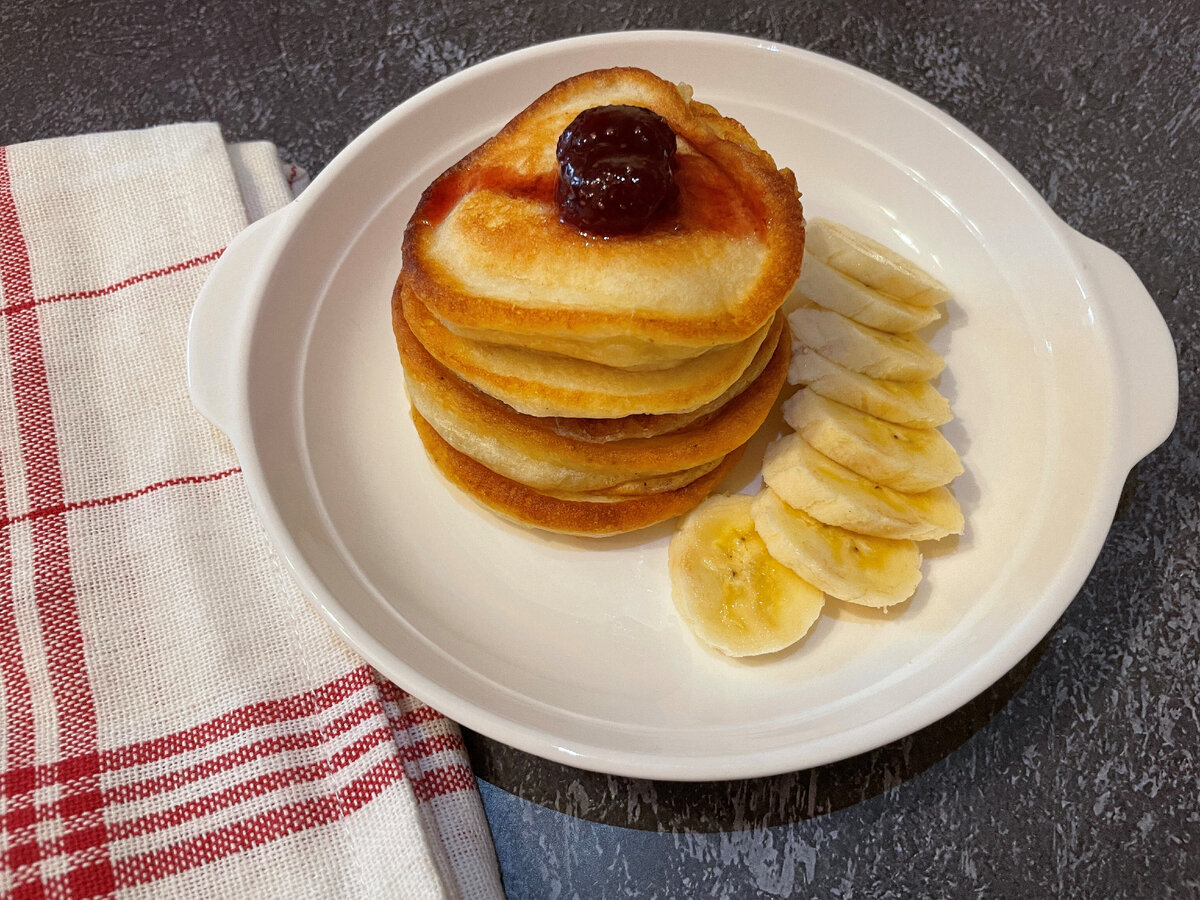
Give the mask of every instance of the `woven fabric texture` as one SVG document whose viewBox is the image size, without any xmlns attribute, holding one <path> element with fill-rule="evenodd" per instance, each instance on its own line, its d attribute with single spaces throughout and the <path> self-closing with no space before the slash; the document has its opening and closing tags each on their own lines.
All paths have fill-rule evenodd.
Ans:
<svg viewBox="0 0 1200 900">
<path fill-rule="evenodd" d="M 198 291 L 228 242 L 251 221 L 287 203 L 306 179 L 266 142 L 228 146 L 213 123 L 36 141 L 0 149 L 0 795 L 0 892 L 12 897 L 73 896 L 501 897 L 502 893 L 488 828 L 460 735 L 452 722 L 380 677 L 327 627 L 291 582 L 257 523 L 232 446 L 191 406 L 184 360 L 188 319 Z"/>
</svg>

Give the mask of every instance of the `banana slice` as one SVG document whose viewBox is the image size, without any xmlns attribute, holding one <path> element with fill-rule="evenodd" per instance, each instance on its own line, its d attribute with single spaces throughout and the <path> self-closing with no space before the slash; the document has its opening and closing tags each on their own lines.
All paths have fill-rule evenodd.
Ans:
<svg viewBox="0 0 1200 900">
<path fill-rule="evenodd" d="M 893 333 L 908 333 L 913 332 L 937 320 L 941 314 L 937 308 L 916 306 L 892 298 L 838 271 L 814 256 L 806 254 L 797 284 L 798 291 L 819 305 L 835 311 L 864 325 Z"/>
<path fill-rule="evenodd" d="M 681 617 L 699 639 L 728 656 L 737 657 L 769 653 L 784 649 L 804 637 L 819 616 L 824 603 L 824 594 L 771 556 L 755 529 L 750 510 L 754 498 L 738 495 L 712 495 L 684 518 L 669 544 L 668 559 L 673 601 Z"/>
<path fill-rule="evenodd" d="M 807 224 L 805 251 L 851 278 L 907 304 L 924 307 L 934 306 L 949 299 L 950 293 L 944 285 L 914 264 L 883 245 L 844 225 L 823 219 L 814 219 Z"/>
<path fill-rule="evenodd" d="M 788 505 L 805 511 L 821 522 L 863 534 L 897 539 L 934 540 L 964 531 L 963 512 L 953 494 L 945 487 L 937 487 L 924 492 L 906 493 L 878 484 L 853 472 L 815 450 L 799 434 L 791 433 L 773 442 L 766 451 L 763 468 L 763 479 Z"/>
<path fill-rule="evenodd" d="M 804 306 L 793 311 L 787 317 L 794 336 L 799 342 L 815 350 L 828 359 L 854 371 L 871 377 L 896 381 L 921 381 L 933 378 L 944 369 L 945 363 L 940 355 L 919 338 L 911 334 L 895 334 L 862 325 L 836 312 L 816 306 Z"/>
<path fill-rule="evenodd" d="M 911 597 L 920 581 L 922 557 L 915 542 L 862 535 L 837 527 L 823 524 L 801 510 L 790 507 L 768 486 L 754 498 L 751 510 L 755 528 L 772 556 L 829 596 L 845 601 L 876 608 L 894 605 Z"/>
<path fill-rule="evenodd" d="M 829 360 L 798 342 L 794 342 L 788 377 L 789 383 L 809 386 L 815 393 L 894 423 L 911 427 L 933 428 L 951 421 L 953 417 L 948 400 L 927 382 L 902 382 L 877 379 L 852 371 Z"/>
<path fill-rule="evenodd" d="M 919 492 L 950 483 L 964 471 L 957 451 L 939 431 L 933 428 L 913 428 L 895 424 L 826 398 L 807 388 L 791 396 L 783 406 L 785 420 L 814 449 L 867 479 L 903 492 Z"/>
</svg>

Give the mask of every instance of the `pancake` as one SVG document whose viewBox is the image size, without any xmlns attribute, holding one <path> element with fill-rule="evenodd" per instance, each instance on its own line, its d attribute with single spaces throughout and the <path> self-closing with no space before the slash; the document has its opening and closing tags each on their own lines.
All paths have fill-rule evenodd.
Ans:
<svg viewBox="0 0 1200 900">
<path fill-rule="evenodd" d="M 556 85 L 428 187 L 407 226 L 390 308 L 414 425 L 435 468 L 476 501 L 510 521 L 555 532 L 599 536 L 636 530 L 692 510 L 725 478 L 769 414 L 786 379 L 792 341 L 781 309 L 800 272 L 806 230 L 795 178 L 761 149 L 739 123 L 692 99 L 690 88 L 671 84 L 642 69 L 618 68 L 585 73 Z M 561 185 L 557 147 L 565 147 Z"/>
<path fill-rule="evenodd" d="M 406 387 L 413 409 L 454 449 L 502 476 L 527 486 L 553 495 L 603 492 L 608 493 L 652 493 L 682 486 L 712 468 L 710 460 L 685 469 L 663 472 L 614 469 L 610 467 L 564 461 L 551 454 L 529 453 L 526 448 L 536 440 L 511 444 L 481 430 L 478 423 L 459 417 L 439 406 L 426 388 L 412 379 L 406 379 Z"/>
<path fill-rule="evenodd" d="M 701 346 L 668 346 L 650 343 L 627 337 L 587 340 L 564 337 L 506 332 L 493 329 L 472 328 L 439 319 L 440 324 L 457 336 L 470 341 L 483 342 L 520 347 L 631 370 L 650 370 L 669 367 L 702 354 L 713 348 Z"/>
<path fill-rule="evenodd" d="M 399 314 L 433 357 L 468 382 L 527 415 L 599 418 L 614 418 L 637 414 L 667 414 L 691 412 L 723 395 L 749 367 L 769 332 L 780 327 L 773 317 L 743 341 L 719 347 L 668 368 L 645 371 L 615 368 L 595 363 L 517 347 L 465 340 L 446 329 L 421 301 L 401 286 L 398 295 L 400 310 L 393 309 L 393 320 Z"/>
<path fill-rule="evenodd" d="M 565 499 L 583 499 L 595 501 L 613 501 L 651 494 L 675 491 L 690 484 L 700 477 L 712 471 L 724 461 L 722 457 L 699 466 L 673 473 L 630 480 L 602 489 L 582 492 L 578 491 L 568 492 L 546 491 L 547 494 Z"/>
<path fill-rule="evenodd" d="M 662 414 L 636 414 L 612 419 L 592 419 L 580 417 L 553 417 L 555 433 L 591 443 L 597 443 L 666 434 L 694 424 L 707 422 L 758 378 L 772 358 L 777 347 L 769 333 L 751 363 L 735 383 L 716 399 L 686 413 Z M 780 328 L 781 335 L 789 334 L 786 328 Z"/>
<path fill-rule="evenodd" d="M 500 132 L 443 174 L 425 191 L 405 232 L 401 280 L 406 290 L 463 339 L 511 344 L 619 367 L 651 367 L 748 340 L 769 321 L 800 272 L 805 226 L 794 176 L 776 165 L 740 124 L 691 99 L 691 93 L 641 69 L 617 68 L 585 73 L 558 84 L 520 113 Z M 554 147 L 561 132 L 583 109 L 610 103 L 647 107 L 666 119 L 676 136 L 678 200 L 671 212 L 638 233 L 598 238 L 560 220 L 555 198 L 558 170 Z"/>
<path fill-rule="evenodd" d="M 618 534 L 643 528 L 685 513 L 700 503 L 735 466 L 742 452 L 742 447 L 727 455 L 716 467 L 679 489 L 624 498 L 585 494 L 552 496 L 501 476 L 453 448 L 414 409 L 412 417 L 418 434 L 431 460 L 443 475 L 465 493 L 499 515 L 518 524 L 566 534 L 597 537 Z"/>
<path fill-rule="evenodd" d="M 455 449 L 504 476 L 543 491 L 615 491 L 620 486 L 623 493 L 665 490 L 664 484 L 682 485 L 681 475 L 713 463 L 749 440 L 767 417 L 786 378 L 791 336 L 781 327 L 775 333 L 774 345 L 763 349 L 769 361 L 751 384 L 704 421 L 658 435 L 623 439 L 599 444 L 562 435 L 555 420 L 525 415 L 468 384 L 435 360 L 402 322 L 396 331 L 410 401 L 419 414 Z"/>
</svg>

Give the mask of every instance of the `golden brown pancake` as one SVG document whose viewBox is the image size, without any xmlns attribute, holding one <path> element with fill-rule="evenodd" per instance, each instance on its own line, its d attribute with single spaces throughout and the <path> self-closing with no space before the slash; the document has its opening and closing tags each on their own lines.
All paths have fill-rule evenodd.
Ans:
<svg viewBox="0 0 1200 900">
<path fill-rule="evenodd" d="M 777 345 L 772 342 L 772 335 L 768 334 L 755 357 L 736 382 L 719 397 L 687 413 L 663 414 L 639 414 L 611 419 L 591 419 L 579 417 L 553 417 L 555 432 L 561 435 L 592 443 L 597 443 L 666 434 L 693 424 L 700 424 L 713 418 L 724 405 L 736 397 L 759 377 L 773 356 Z M 781 328 L 781 334 L 788 334 L 786 328 Z"/>
<path fill-rule="evenodd" d="M 436 469 L 475 500 L 511 521 L 557 532 L 595 536 L 633 531 L 689 511 L 722 482 L 772 408 L 786 377 L 792 341 L 781 308 L 800 271 L 805 225 L 794 176 L 762 150 L 739 123 L 692 99 L 691 92 L 641 69 L 617 68 L 584 73 L 551 88 L 490 139 L 440 176 L 423 194 L 403 236 L 403 266 L 392 295 L 393 325 L 417 431 Z M 648 209 L 633 233 L 594 235 L 560 217 L 556 145 L 565 128 L 585 109 L 624 105 L 648 108 L 665 120 L 676 138 L 673 158 L 663 129 L 663 177 L 675 179 L 667 202 Z M 629 122 L 629 111 L 595 110 L 588 117 L 616 115 Z"/>
<path fill-rule="evenodd" d="M 650 437 L 670 432 L 710 419 L 728 402 L 738 395 L 756 380 L 767 366 L 776 350 L 774 325 L 754 357 L 735 382 L 718 397 L 688 412 L 664 414 L 634 414 L 612 418 L 597 418 L 578 416 L 552 416 L 554 430 L 560 435 L 594 443 L 601 443 L 639 437 Z M 403 358 L 405 342 L 415 339 L 402 313 L 401 295 L 402 287 L 398 282 L 393 293 L 392 308 L 394 330 Z M 779 323 L 780 334 L 785 333 L 784 326 Z M 428 356 L 428 352 L 422 345 L 421 350 Z"/>
<path fill-rule="evenodd" d="M 631 370 L 650 370 L 669 367 L 707 352 L 712 348 L 701 346 L 675 346 L 651 343 L 630 337 L 617 337 L 595 340 L 589 340 L 465 327 L 439 318 L 440 323 L 454 334 L 468 340 L 520 347 Z"/>
<path fill-rule="evenodd" d="M 441 437 L 458 450 L 506 477 L 544 491 L 615 491 L 619 485 L 623 493 L 665 490 L 664 484 L 682 485 L 685 473 L 703 474 L 695 470 L 716 461 L 749 440 L 768 415 L 785 380 L 790 352 L 790 337 L 781 327 L 773 330 L 774 346 L 764 350 L 769 360 L 753 383 L 719 408 L 706 420 L 654 436 L 628 438 L 598 444 L 561 434 L 557 420 L 525 415 L 468 384 L 435 360 L 401 319 L 395 328 L 411 404 Z"/>
<path fill-rule="evenodd" d="M 470 496 L 501 516 L 517 523 L 556 532 L 584 536 L 602 536 L 622 533 L 646 527 L 684 513 L 699 504 L 734 467 L 742 452 L 742 447 L 727 455 L 715 468 L 680 489 L 617 499 L 602 495 L 552 496 L 503 477 L 454 449 L 414 410 L 412 418 L 429 457 L 446 478 Z"/>
<path fill-rule="evenodd" d="M 561 492 L 547 491 L 545 493 L 567 499 L 614 500 L 627 499 L 632 497 L 678 490 L 711 471 L 724 461 L 722 457 L 692 468 L 668 474 L 635 479 L 613 485 L 607 488 L 590 491 Z"/>
<path fill-rule="evenodd" d="M 638 414 L 670 414 L 691 412 L 723 395 L 741 377 L 772 330 L 780 327 L 773 317 L 748 338 L 735 344 L 719 346 L 701 355 L 666 368 L 639 370 L 615 368 L 592 362 L 512 346 L 470 341 L 448 331 L 421 301 L 401 285 L 400 300 L 403 318 L 421 343 L 436 359 L 472 384 L 527 415 L 603 418 L 615 418 Z"/>
<path fill-rule="evenodd" d="M 538 452 L 535 433 L 509 444 L 502 435 L 484 432 L 482 423 L 459 417 L 439 404 L 427 387 L 409 377 L 405 383 L 413 408 L 452 447 L 499 474 L 530 487 L 550 494 L 607 493 L 647 493 L 673 489 L 689 482 L 712 466 L 707 462 L 682 469 L 663 472 L 616 469 L 605 465 L 592 466 L 585 462 L 564 461 L 551 453 Z"/>
<path fill-rule="evenodd" d="M 614 352 L 610 366 L 647 366 L 748 339 L 770 319 L 799 274 L 805 228 L 793 174 L 778 167 L 738 122 L 721 117 L 712 107 L 691 100 L 690 92 L 641 69 L 615 68 L 582 74 L 556 85 L 515 117 L 504 129 L 443 174 L 424 193 L 405 233 L 402 278 L 408 290 L 449 326 L 470 339 L 513 343 L 597 362 L 589 343 Z M 560 220 L 554 194 L 559 172 L 554 150 L 560 133 L 583 109 L 608 103 L 647 107 L 664 118 L 676 134 L 678 202 L 672 212 L 637 234 L 596 237 Z"/>
</svg>

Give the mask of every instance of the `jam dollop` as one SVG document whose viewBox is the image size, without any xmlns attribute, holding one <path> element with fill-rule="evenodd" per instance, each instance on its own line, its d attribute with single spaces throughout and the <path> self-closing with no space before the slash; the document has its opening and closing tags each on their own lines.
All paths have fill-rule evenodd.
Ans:
<svg viewBox="0 0 1200 900">
<path fill-rule="evenodd" d="M 581 112 L 561 134 L 555 150 L 560 169 L 556 197 L 562 219 L 585 231 L 601 235 L 627 234 L 641 231 L 660 213 L 670 208 L 679 194 L 674 178 L 676 137 L 666 120 L 648 108 L 628 105 L 611 105 L 590 108 Z"/>
</svg>

